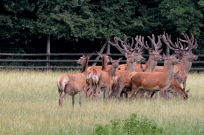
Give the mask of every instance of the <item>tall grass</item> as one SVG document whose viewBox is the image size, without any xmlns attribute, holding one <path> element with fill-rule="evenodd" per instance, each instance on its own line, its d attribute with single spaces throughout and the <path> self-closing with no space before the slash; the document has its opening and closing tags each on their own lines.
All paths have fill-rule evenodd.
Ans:
<svg viewBox="0 0 204 135">
<path fill-rule="evenodd" d="M 55 134 L 84 135 L 88 135 L 93 132 L 96 124 L 108 124 L 113 119 L 125 119 L 133 113 L 140 117 L 144 117 L 151 121 L 153 121 L 159 126 L 163 128 L 163 134 L 169 135 L 173 135 L 177 134 L 182 135 L 192 134 L 193 135 L 204 134 L 204 96 L 203 83 L 204 75 L 193 73 L 188 76 L 187 88 L 191 88 L 189 94 L 189 98 L 186 102 L 179 97 L 171 100 L 153 99 L 149 100 L 143 99 L 129 101 L 125 100 L 118 101 L 113 99 L 106 101 L 101 100 L 97 101 L 87 100 L 83 98 L 82 106 L 80 109 L 78 102 L 78 95 L 76 96 L 74 109 L 71 105 L 71 97 L 69 97 L 64 101 L 62 109 L 59 109 L 58 104 L 58 94 L 56 82 L 57 77 L 63 72 L 20 71 L 6 71 L 2 70 L 0 73 L 1 76 L 0 81 L 0 135 L 31 134 L 42 134 L 44 135 L 49 134 L 57 135 Z"/>
</svg>

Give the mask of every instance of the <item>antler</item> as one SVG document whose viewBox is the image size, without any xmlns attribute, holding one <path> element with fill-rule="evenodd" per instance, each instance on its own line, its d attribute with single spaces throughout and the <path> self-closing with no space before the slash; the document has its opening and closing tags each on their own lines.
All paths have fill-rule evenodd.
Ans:
<svg viewBox="0 0 204 135">
<path fill-rule="evenodd" d="M 124 35 L 124 41 L 122 42 L 123 44 L 122 45 L 128 49 L 126 50 L 133 51 L 132 46 L 133 48 L 134 43 L 134 39 L 132 37 L 132 41 L 131 45 L 127 42 L 127 38 L 125 34 Z"/>
<path fill-rule="evenodd" d="M 188 44 L 189 50 L 189 51 L 193 49 L 196 49 L 198 46 L 197 41 L 194 37 L 192 33 L 191 34 L 191 38 L 188 38 L 190 37 L 186 34 L 182 34 L 186 40 L 181 39 L 179 38 L 180 41 Z"/>
<path fill-rule="evenodd" d="M 144 45 L 142 41 L 143 40 L 145 39 L 141 36 L 136 35 L 138 36 L 135 37 L 136 43 L 135 44 L 135 48 L 133 50 L 138 52 L 139 53 L 144 51 Z M 140 45 L 140 46 L 139 47 L 139 45 Z"/>
<path fill-rule="evenodd" d="M 171 40 L 171 35 L 165 34 L 165 31 L 162 36 L 160 37 L 162 37 L 162 41 L 172 50 L 177 51 L 187 51 L 190 49 L 188 47 L 184 47 L 181 43 L 180 40 L 179 42 L 177 38 L 177 41 L 174 45 Z"/>
<path fill-rule="evenodd" d="M 113 43 L 109 41 L 109 43 L 117 48 L 120 52 L 124 54 L 125 53 L 131 52 L 135 50 L 136 49 L 132 49 L 133 45 L 134 45 L 134 41 L 132 37 L 132 41 L 131 45 L 127 42 L 127 38 L 125 34 L 124 35 L 124 41 L 118 37 L 115 37 L 114 39 L 115 43 Z M 121 44 L 121 46 L 123 47 L 122 49 L 118 43 L 119 40 Z"/>
<path fill-rule="evenodd" d="M 162 44 L 160 39 L 161 39 L 161 36 L 157 36 L 158 37 L 158 40 L 157 43 L 155 42 L 155 37 L 154 34 L 152 34 L 152 38 L 150 38 L 149 36 L 147 36 L 151 42 L 152 45 L 154 45 L 152 47 L 154 46 L 154 49 L 157 51 L 162 47 Z M 153 48 L 152 49 L 153 49 Z"/>
<path fill-rule="evenodd" d="M 129 52 L 127 48 L 125 48 L 127 47 L 123 45 L 123 42 L 120 38 L 116 37 L 114 39 L 115 43 L 113 43 L 109 41 L 108 42 L 112 45 L 116 47 L 120 52 L 124 54 L 124 53 Z M 118 41 L 120 41 L 123 47 L 123 48 L 120 47 L 118 43 Z"/>
</svg>

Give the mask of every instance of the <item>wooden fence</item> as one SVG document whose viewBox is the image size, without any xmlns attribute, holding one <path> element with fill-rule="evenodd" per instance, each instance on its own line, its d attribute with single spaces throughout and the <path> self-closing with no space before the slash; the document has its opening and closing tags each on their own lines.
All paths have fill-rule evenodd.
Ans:
<svg viewBox="0 0 204 135">
<path fill-rule="evenodd" d="M 78 69 L 82 66 L 74 64 L 76 65 L 72 66 L 68 64 L 71 63 L 76 63 L 76 61 L 81 55 L 82 57 L 82 53 L 54 53 L 46 54 L 48 53 L 42 54 L 18 54 L 4 53 L 0 53 L 0 57 L 1 57 L 0 61 L 1 63 L 5 62 L 10 63 L 14 62 L 17 63 L 35 63 L 37 62 L 44 63 L 45 66 L 32 66 L 34 65 L 28 66 L 19 66 L 1 65 L 0 68 L 3 69 L 9 69 L 7 68 L 14 69 L 55 69 Z M 204 61 L 201 61 L 202 58 L 204 58 L 204 55 L 198 55 L 199 59 L 199 61 L 193 61 L 193 65 L 191 69 L 191 71 L 204 71 Z M 96 65 L 97 62 L 99 66 L 101 64 L 101 60 L 97 57 L 94 59 L 93 58 L 94 56 L 98 56 L 95 52 L 92 57 L 89 61 L 89 65 Z M 74 56 L 78 58 L 72 59 L 55 59 L 55 57 L 59 57 L 61 56 L 65 56 L 71 58 Z M 111 53 L 110 56 L 113 57 L 120 58 L 118 57 L 123 57 L 123 54 Z M 66 63 L 69 65 L 67 66 L 57 66 L 59 65 L 52 66 L 52 63 Z M 16 57 L 25 57 L 29 58 L 27 59 L 22 58 L 18 59 L 15 58 Z M 121 63 L 125 63 L 126 61 L 125 59 L 121 61 Z M 199 67 L 194 66 L 199 63 Z M 143 55 L 147 58 L 149 56 L 147 55 Z M 35 59 L 39 57 L 43 57 L 40 59 Z M 162 64 L 162 62 L 158 62 L 161 64 Z"/>
</svg>

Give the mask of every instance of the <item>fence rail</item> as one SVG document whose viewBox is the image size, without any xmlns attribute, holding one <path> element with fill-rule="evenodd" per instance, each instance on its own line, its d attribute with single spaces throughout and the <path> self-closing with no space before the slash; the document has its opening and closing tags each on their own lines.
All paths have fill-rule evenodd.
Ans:
<svg viewBox="0 0 204 135">
<path fill-rule="evenodd" d="M 71 58 L 73 58 L 70 56 L 75 56 L 79 57 L 83 55 L 83 53 L 55 53 L 45 54 L 47 53 L 41 54 L 30 54 L 8 53 L 0 53 L 0 57 L 8 57 L 6 58 L 0 58 L 0 62 L 13 62 L 22 63 L 30 62 L 34 63 L 39 62 L 44 63 L 47 65 L 45 66 L 0 66 L 1 69 L 78 69 L 82 67 L 78 65 L 74 66 L 53 66 L 49 64 L 54 63 L 61 63 L 59 62 L 66 63 L 76 63 L 76 60 L 78 59 L 51 59 L 51 57 L 64 56 L 66 57 L 67 56 Z M 204 61 L 193 61 L 193 65 L 191 69 L 191 71 L 204 71 Z M 36 57 L 31 59 L 32 58 L 27 59 L 23 58 L 14 59 L 13 60 L 11 56 L 32 57 Z M 120 57 L 124 56 L 123 54 L 111 53 L 110 56 L 115 57 Z M 101 60 L 93 60 L 93 58 L 88 61 L 91 63 L 101 63 Z M 194 64 L 201 64 L 201 66 L 199 67 L 195 67 Z M 199 58 L 204 58 L 204 55 L 198 55 Z M 37 57 L 45 57 L 42 59 L 34 59 Z M 126 61 L 127 60 L 122 60 L 121 63 L 125 63 Z M 144 53 L 144 57 L 148 57 L 148 55 Z M 94 56 L 98 56 L 95 52 L 93 55 Z M 162 63 L 164 62 L 160 62 L 158 63 Z M 48 58 L 49 56 L 49 60 Z"/>
</svg>

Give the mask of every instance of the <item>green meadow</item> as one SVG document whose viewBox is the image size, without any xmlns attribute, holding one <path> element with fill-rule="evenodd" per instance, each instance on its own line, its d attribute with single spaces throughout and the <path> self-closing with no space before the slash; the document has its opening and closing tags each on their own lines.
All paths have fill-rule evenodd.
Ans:
<svg viewBox="0 0 204 135">
<path fill-rule="evenodd" d="M 153 121 L 158 126 L 163 128 L 162 134 L 167 135 L 204 135 L 204 73 L 193 73 L 189 74 L 187 82 L 187 88 L 190 89 L 188 100 L 184 101 L 181 97 L 177 97 L 170 100 L 156 99 L 154 98 L 150 100 L 145 99 L 131 100 L 119 100 L 111 99 L 106 101 L 102 99 L 96 101 L 83 98 L 81 108 L 78 103 L 78 95 L 76 95 L 74 108 L 72 108 L 71 99 L 71 95 L 64 101 L 61 110 L 58 105 L 58 92 L 56 82 L 58 76 L 65 72 L 59 71 L 48 72 L 44 71 L 33 71 L 1 70 L 0 73 L 1 76 L 0 81 L 0 135 L 26 135 L 24 134 L 32 135 L 60 135 L 64 134 L 71 135 L 90 135 L 95 129 L 97 124 L 105 125 L 110 123 L 111 120 L 116 119 L 126 119 L 133 113 L 142 118 L 146 118 L 150 121 Z"/>
</svg>

